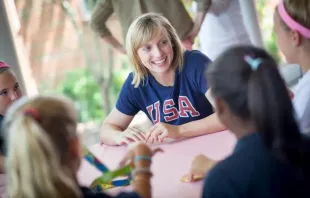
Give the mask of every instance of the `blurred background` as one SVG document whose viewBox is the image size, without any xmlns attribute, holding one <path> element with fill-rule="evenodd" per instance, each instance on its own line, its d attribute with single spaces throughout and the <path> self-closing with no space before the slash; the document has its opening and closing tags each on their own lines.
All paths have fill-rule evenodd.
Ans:
<svg viewBox="0 0 310 198">
<path fill-rule="evenodd" d="M 79 130 L 86 144 L 90 144 L 99 140 L 98 132 L 101 122 L 114 106 L 123 82 L 131 70 L 130 64 L 126 56 L 119 53 L 111 48 L 91 30 L 89 25 L 91 14 L 97 0 L 12 0 L 7 3 L 9 14 L 9 20 L 11 24 L 18 31 L 16 37 L 20 41 L 15 47 L 23 49 L 21 53 L 24 58 L 20 65 L 29 65 L 29 77 L 33 81 L 34 85 L 39 93 L 54 93 L 63 94 L 69 97 L 73 100 L 78 111 L 79 126 Z M 273 13 L 277 0 L 255 0 L 256 7 L 264 45 L 267 50 L 281 63 L 282 57 L 277 50 L 275 42 L 275 36 L 273 32 Z M 120 26 L 116 17 L 112 16 L 108 22 L 108 27 L 117 38 L 121 41 L 121 35 Z M 192 16 L 192 4 L 191 0 L 182 0 Z M 197 38 L 195 48 L 199 49 L 199 42 Z M 6 61 L 4 54 L 0 59 Z M 15 12 L 17 17 L 13 17 Z"/>
</svg>

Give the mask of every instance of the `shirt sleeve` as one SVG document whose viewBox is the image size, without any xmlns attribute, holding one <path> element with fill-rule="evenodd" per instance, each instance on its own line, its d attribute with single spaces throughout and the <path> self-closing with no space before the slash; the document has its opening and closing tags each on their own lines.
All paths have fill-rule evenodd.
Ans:
<svg viewBox="0 0 310 198">
<path fill-rule="evenodd" d="M 206 94 L 207 90 L 208 90 L 208 86 L 206 77 L 206 73 L 208 66 L 211 62 L 211 60 L 205 55 L 199 51 L 195 50 L 188 53 L 190 53 L 190 54 L 186 64 L 190 64 L 189 65 L 187 68 L 188 71 L 187 71 L 192 77 L 196 87 L 201 93 Z"/>
<path fill-rule="evenodd" d="M 225 174 L 215 167 L 215 168 L 210 171 L 205 179 L 205 181 L 203 189 L 203 193 L 202 198 L 235 198 L 240 197 L 237 192 L 233 185 L 233 184 L 225 175 Z"/>
<path fill-rule="evenodd" d="M 137 96 L 135 96 L 134 91 L 135 87 L 131 84 L 133 79 L 133 73 L 130 73 L 125 82 L 123 85 L 116 104 L 116 108 L 121 112 L 127 115 L 132 116 L 136 115 L 139 111 L 140 109 L 137 100 L 136 101 Z"/>
<path fill-rule="evenodd" d="M 94 9 L 91 18 L 90 25 L 93 30 L 94 31 L 102 37 L 110 36 L 111 34 L 110 30 L 107 28 L 106 23 L 109 18 L 113 13 L 114 12 L 112 3 L 111 1 L 113 0 L 99 0 Z"/>
</svg>

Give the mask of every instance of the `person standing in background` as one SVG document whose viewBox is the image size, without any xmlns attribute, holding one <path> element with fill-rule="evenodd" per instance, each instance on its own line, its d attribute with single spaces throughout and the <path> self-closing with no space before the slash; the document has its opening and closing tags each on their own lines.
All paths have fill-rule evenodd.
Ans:
<svg viewBox="0 0 310 198">
<path fill-rule="evenodd" d="M 243 44 L 244 45 L 252 45 L 250 38 L 243 21 L 243 17 L 241 11 L 240 4 L 239 0 L 212 0 L 211 4 L 203 10 L 197 6 L 193 6 L 196 11 L 195 20 L 194 18 L 195 23 L 194 27 L 187 37 L 194 38 L 198 35 L 199 38 L 201 51 L 207 55 L 212 61 L 220 54 L 231 46 Z"/>
<path fill-rule="evenodd" d="M 190 33 L 193 32 L 193 28 L 196 28 L 183 3 L 181 0 L 168 0 L 170 1 L 162 0 L 99 0 L 93 11 L 90 24 L 92 29 L 99 35 L 103 38 L 103 40 L 109 44 L 120 52 L 124 54 L 126 53 L 125 49 L 122 43 L 117 40 L 111 33 L 106 24 L 107 21 L 112 14 L 115 13 L 120 22 L 122 30 L 122 35 L 125 39 L 129 27 L 132 22 L 139 16 L 145 13 L 152 12 L 156 13 L 160 13 L 166 18 L 167 18 L 174 28 L 176 29 L 177 33 L 186 49 L 191 50 L 194 38 Z M 196 0 L 198 12 L 199 11 L 209 10 L 208 9 L 211 3 L 211 0 Z"/>
</svg>

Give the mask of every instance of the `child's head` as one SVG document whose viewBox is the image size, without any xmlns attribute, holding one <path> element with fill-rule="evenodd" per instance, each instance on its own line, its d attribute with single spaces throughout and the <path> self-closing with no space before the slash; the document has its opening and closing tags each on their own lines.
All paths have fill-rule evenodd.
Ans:
<svg viewBox="0 0 310 198">
<path fill-rule="evenodd" d="M 134 78 L 132 83 L 137 87 L 144 79 L 149 72 L 153 74 L 156 73 L 163 73 L 172 68 L 174 69 L 177 68 L 181 70 L 183 66 L 183 56 L 184 50 L 182 46 L 181 42 L 175 30 L 166 18 L 159 14 L 152 13 L 148 13 L 141 16 L 134 21 L 129 28 L 126 38 L 126 48 L 128 55 L 132 62 L 134 66 Z"/>
<path fill-rule="evenodd" d="M 230 130 L 236 133 L 243 131 L 247 133 L 252 132 L 258 132 L 262 137 L 268 148 L 273 150 L 278 157 L 292 160 L 297 151 L 296 148 L 299 147 L 301 136 L 294 116 L 293 107 L 285 84 L 278 70 L 275 60 L 264 50 L 249 46 L 238 46 L 230 49 L 226 51 L 212 63 L 207 73 L 208 81 L 215 104 L 219 118 Z"/>
<path fill-rule="evenodd" d="M 14 73 L 8 64 L 5 63 L 0 61 L 0 114 L 3 115 L 5 114 L 9 106 L 15 101 L 21 97 L 22 97 L 22 92 L 20 88 L 20 86 Z"/>
<path fill-rule="evenodd" d="M 7 186 L 9 197 L 13 198 L 20 197 L 36 198 L 43 197 L 79 197 L 79 192 L 75 175 L 79 167 L 81 158 L 79 139 L 76 132 L 77 125 L 76 114 L 75 110 L 71 102 L 64 98 L 47 96 L 39 96 L 31 99 L 26 98 L 22 98 L 11 106 L 8 111 L 3 124 L 3 129 L 5 140 L 7 159 L 6 158 Z"/>
<path fill-rule="evenodd" d="M 277 36 L 277 45 L 284 55 L 289 63 L 295 63 L 300 64 L 302 57 L 309 57 L 310 51 L 310 0 L 281 0 L 277 7 L 275 11 L 274 18 L 274 26 L 275 32 Z"/>
</svg>

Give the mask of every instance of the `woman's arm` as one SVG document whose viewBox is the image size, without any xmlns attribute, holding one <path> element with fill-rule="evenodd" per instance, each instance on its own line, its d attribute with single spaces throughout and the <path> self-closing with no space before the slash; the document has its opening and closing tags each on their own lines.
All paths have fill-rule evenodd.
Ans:
<svg viewBox="0 0 310 198">
<path fill-rule="evenodd" d="M 118 141 L 121 132 L 123 132 L 129 125 L 133 118 L 133 116 L 129 116 L 122 113 L 115 108 L 114 108 L 106 118 L 103 123 L 103 124 L 101 128 L 101 140 L 104 144 L 111 145 L 117 145 L 121 142 Z"/>
<path fill-rule="evenodd" d="M 113 6 L 111 0 L 100 0 L 96 5 L 92 14 L 91 19 L 90 25 L 93 30 L 107 43 L 120 52 L 124 54 L 126 53 L 126 52 L 122 44 L 113 36 L 108 28 L 107 29 L 106 23 L 110 16 L 112 15 L 114 11 Z"/>
<path fill-rule="evenodd" d="M 101 128 L 101 140 L 104 144 L 109 145 L 115 145 L 128 144 L 131 142 L 145 141 L 145 137 L 144 132 L 140 129 L 144 127 L 142 127 L 134 125 L 130 127 L 128 127 L 132 120 L 133 120 L 134 116 L 129 116 L 125 114 L 122 113 L 115 108 L 114 108 L 107 117 L 104 122 Z M 140 124 L 143 126 L 144 124 L 145 123 Z"/>
<path fill-rule="evenodd" d="M 226 130 L 226 128 L 220 121 L 216 113 L 213 114 L 200 120 L 190 122 L 179 126 L 180 127 L 179 131 L 180 130 L 181 137 L 187 137 L 185 138 L 203 135 L 217 132 L 221 131 Z"/>
<path fill-rule="evenodd" d="M 227 129 L 220 121 L 217 115 L 217 113 L 214 113 L 209 116 L 200 120 L 195 121 L 180 125 L 180 132 L 183 138 L 184 137 L 190 137 L 203 135 L 212 133 L 222 131 Z M 212 96 L 211 91 L 209 88 L 205 94 L 205 95 L 208 100 L 213 107 L 213 108 L 216 112 L 214 99 Z"/>
</svg>

